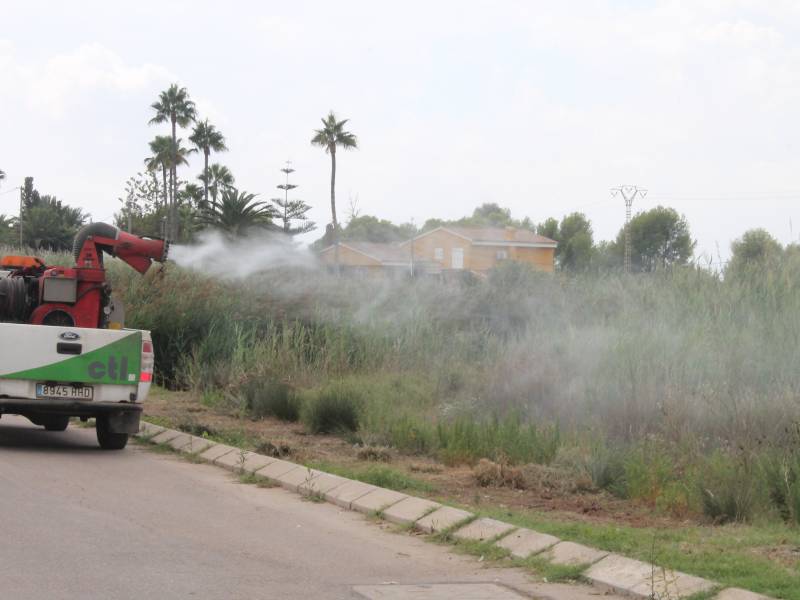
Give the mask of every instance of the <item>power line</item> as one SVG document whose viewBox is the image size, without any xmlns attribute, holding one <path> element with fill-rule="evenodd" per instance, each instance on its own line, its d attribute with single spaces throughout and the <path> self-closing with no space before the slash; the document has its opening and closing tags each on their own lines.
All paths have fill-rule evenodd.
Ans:
<svg viewBox="0 0 800 600">
<path fill-rule="evenodd" d="M 650 194 L 649 199 L 659 201 L 734 201 L 738 200 L 745 201 L 788 200 L 800 200 L 800 190 L 794 191 L 767 192 L 750 194 L 712 195 L 706 195 L 656 194 Z M 565 214 L 604 204 L 610 200 L 605 198 L 591 202 L 579 205 L 574 205 L 560 210 Z"/>
</svg>

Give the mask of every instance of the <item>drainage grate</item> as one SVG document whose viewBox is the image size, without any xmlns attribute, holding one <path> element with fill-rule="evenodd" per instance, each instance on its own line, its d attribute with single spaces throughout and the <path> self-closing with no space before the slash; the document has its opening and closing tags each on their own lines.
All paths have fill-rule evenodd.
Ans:
<svg viewBox="0 0 800 600">
<path fill-rule="evenodd" d="M 522 600 L 522 596 L 504 587 L 494 584 L 484 583 L 464 584 L 432 584 L 355 586 L 354 591 L 370 600 Z"/>
</svg>

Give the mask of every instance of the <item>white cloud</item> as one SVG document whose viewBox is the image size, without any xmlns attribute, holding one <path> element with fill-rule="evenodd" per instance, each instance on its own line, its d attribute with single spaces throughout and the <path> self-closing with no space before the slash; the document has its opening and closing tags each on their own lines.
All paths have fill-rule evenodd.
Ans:
<svg viewBox="0 0 800 600">
<path fill-rule="evenodd" d="M 193 96 L 199 120 L 203 120 L 207 119 L 217 127 L 221 127 L 228 123 L 228 119 L 226 114 L 217 103 L 207 97 L 201 96 Z"/>
<path fill-rule="evenodd" d="M 55 55 L 42 62 L 24 61 L 17 56 L 11 43 L 0 40 L 0 63 L 5 77 L 5 96 L 25 97 L 30 108 L 41 111 L 53 118 L 63 117 L 70 107 L 93 91 L 106 90 L 125 93 L 149 87 L 154 83 L 171 80 L 170 72 L 163 66 L 146 63 L 135 65 L 128 64 L 115 52 L 98 43 L 86 43 L 69 52 Z"/>
<path fill-rule="evenodd" d="M 726 21 L 719 22 L 699 30 L 697 38 L 702 41 L 729 44 L 742 47 L 750 47 L 756 45 L 777 45 L 783 41 L 783 36 L 772 27 L 762 26 L 743 20 L 738 20 L 734 22 Z"/>
<path fill-rule="evenodd" d="M 297 20 L 287 18 L 274 15 L 269 15 L 257 19 L 255 23 L 255 28 L 264 36 L 263 41 L 272 44 L 286 45 L 303 44 L 309 41 L 307 34 L 308 32 L 307 28 Z"/>
</svg>

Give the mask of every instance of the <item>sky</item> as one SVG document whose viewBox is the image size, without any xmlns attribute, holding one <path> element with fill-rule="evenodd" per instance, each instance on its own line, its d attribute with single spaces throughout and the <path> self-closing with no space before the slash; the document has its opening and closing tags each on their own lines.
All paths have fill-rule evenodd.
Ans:
<svg viewBox="0 0 800 600">
<path fill-rule="evenodd" d="M 285 160 L 292 160 L 295 195 L 312 205 L 311 217 L 322 227 L 329 221 L 329 156 L 309 143 L 322 116 L 333 109 L 359 138 L 359 150 L 338 154 L 337 195 L 339 210 L 421 225 L 428 217 L 459 218 L 483 202 L 495 202 L 537 222 L 581 210 L 592 220 L 596 240 L 614 238 L 624 221 L 624 202 L 608 190 L 619 185 L 638 185 L 649 192 L 634 202 L 634 211 L 669 205 L 687 217 L 702 261 L 726 260 L 731 241 L 751 227 L 764 227 L 784 244 L 800 239 L 800 0 L 575 1 L 545 2 L 530 0 L 396 2 L 259 1 L 14 2 L 0 0 L 0 168 L 8 175 L 0 190 L 0 215 L 18 211 L 17 185 L 32 175 L 38 190 L 85 209 L 95 220 L 108 221 L 119 207 L 126 179 L 142 169 L 149 141 L 169 127 L 148 125 L 156 95 L 174 81 L 187 88 L 202 118 L 207 118 L 225 134 L 229 151 L 212 158 L 230 167 L 238 187 L 268 199 L 277 195 Z M 203 167 L 197 156 L 180 176 L 192 179 Z"/>
</svg>

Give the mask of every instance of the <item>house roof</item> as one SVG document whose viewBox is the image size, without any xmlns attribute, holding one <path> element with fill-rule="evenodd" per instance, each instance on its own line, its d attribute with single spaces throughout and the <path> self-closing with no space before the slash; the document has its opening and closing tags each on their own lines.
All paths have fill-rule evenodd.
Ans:
<svg viewBox="0 0 800 600">
<path fill-rule="evenodd" d="M 545 244 L 550 243 L 555 244 L 555 241 L 540 235 L 534 233 L 526 229 L 492 227 L 478 228 L 473 228 L 452 226 L 448 226 L 444 228 L 476 242 L 509 242 L 528 243 Z"/>
<path fill-rule="evenodd" d="M 409 252 L 396 244 L 353 241 L 348 241 L 344 242 L 340 242 L 340 247 L 345 247 L 385 264 L 408 263 L 410 259 Z M 333 250 L 334 246 L 330 246 L 321 251 L 325 252 Z"/>
<path fill-rule="evenodd" d="M 495 227 L 471 227 L 451 226 L 447 225 L 422 233 L 413 239 L 418 239 L 439 230 L 444 230 L 463 238 L 475 244 L 483 245 L 530 246 L 537 247 L 554 247 L 558 244 L 553 240 L 524 229 Z"/>
</svg>

